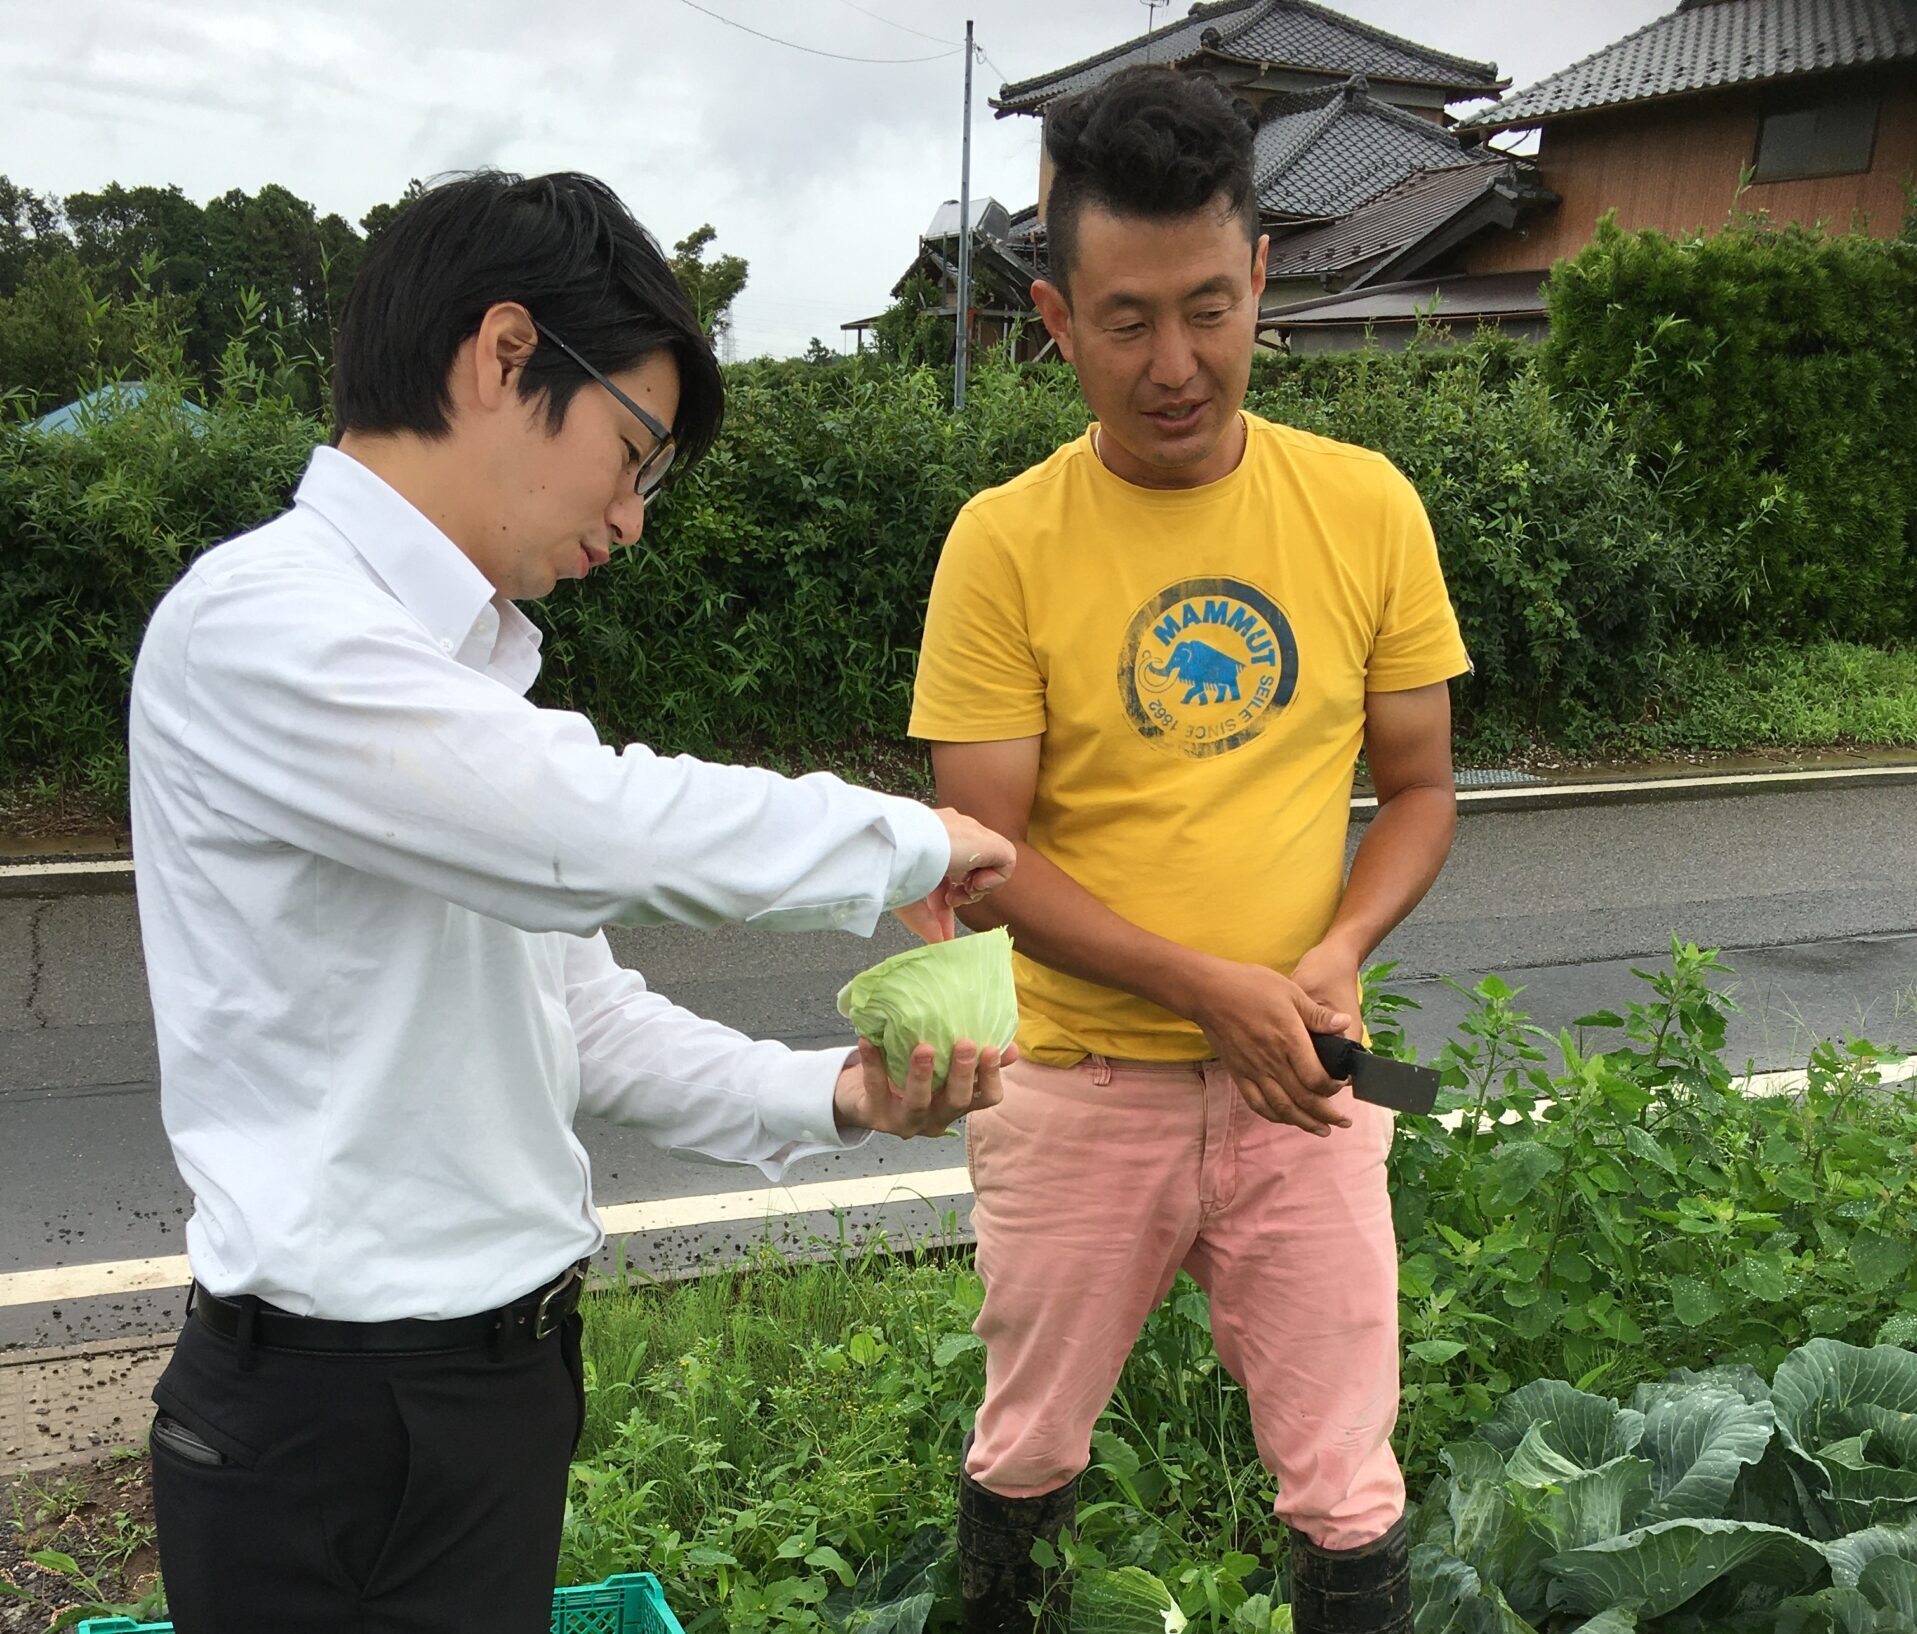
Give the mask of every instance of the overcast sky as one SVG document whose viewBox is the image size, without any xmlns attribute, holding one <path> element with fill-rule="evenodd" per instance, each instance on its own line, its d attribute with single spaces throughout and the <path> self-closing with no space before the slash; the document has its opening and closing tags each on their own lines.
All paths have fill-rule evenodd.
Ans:
<svg viewBox="0 0 1917 1634">
<path fill-rule="evenodd" d="M 815 334 L 838 350 L 844 320 L 880 311 L 939 202 L 959 194 L 964 22 L 971 16 L 985 56 L 974 69 L 972 190 L 1019 210 L 1036 198 L 1039 120 L 995 117 L 987 103 L 1002 83 L 1053 70 L 1145 30 L 1144 0 L 545 0 L 0 0 L 0 171 L 25 187 L 62 194 L 106 185 L 176 184 L 197 201 L 274 181 L 355 223 L 372 204 L 398 196 L 408 180 L 487 163 L 522 172 L 581 168 L 607 179 L 667 246 L 705 221 L 717 228 L 716 249 L 747 256 L 751 279 L 735 310 L 737 355 L 793 355 Z M 1674 0 L 1343 0 L 1344 13 L 1450 53 L 1493 62 L 1521 88 L 1673 9 Z M 711 13 L 800 46 L 889 62 L 842 62 L 757 38 Z M 1152 14 L 1160 26 L 1189 8 L 1177 0 Z"/>
</svg>

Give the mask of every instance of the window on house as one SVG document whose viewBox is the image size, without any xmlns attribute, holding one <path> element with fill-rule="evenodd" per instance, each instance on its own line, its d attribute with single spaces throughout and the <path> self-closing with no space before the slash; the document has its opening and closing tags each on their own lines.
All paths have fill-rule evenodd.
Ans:
<svg viewBox="0 0 1917 1634">
<path fill-rule="evenodd" d="M 1853 96 L 1814 104 L 1800 104 L 1767 112 L 1761 119 L 1754 173 L 1756 182 L 1867 171 L 1870 167 L 1879 107 L 1878 98 Z"/>
</svg>

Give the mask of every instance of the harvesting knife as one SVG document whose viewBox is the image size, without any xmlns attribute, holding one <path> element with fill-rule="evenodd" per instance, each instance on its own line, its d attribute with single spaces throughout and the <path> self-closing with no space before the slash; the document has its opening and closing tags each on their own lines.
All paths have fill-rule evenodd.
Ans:
<svg viewBox="0 0 1917 1634">
<path fill-rule="evenodd" d="M 1433 1108 L 1441 1080 L 1439 1070 L 1378 1056 L 1348 1037 L 1313 1032 L 1311 1037 L 1321 1063 L 1332 1079 L 1349 1080 L 1356 1098 L 1409 1113 L 1429 1113 Z"/>
</svg>

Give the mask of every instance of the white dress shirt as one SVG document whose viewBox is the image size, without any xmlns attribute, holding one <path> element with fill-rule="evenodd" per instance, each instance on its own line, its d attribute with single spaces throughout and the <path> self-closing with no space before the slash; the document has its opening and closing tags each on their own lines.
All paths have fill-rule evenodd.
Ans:
<svg viewBox="0 0 1917 1634">
<path fill-rule="evenodd" d="M 346 454 L 318 448 L 287 514 L 202 556 L 157 607 L 135 668 L 130 735 L 135 866 L 169 1140 L 195 1201 L 186 1241 L 196 1277 L 216 1294 L 253 1294 L 293 1312 L 350 1320 L 470 1315 L 523 1295 L 601 1245 L 587 1156 L 571 1126 L 580 1109 L 641 1128 L 658 1144 L 754 1164 L 775 1181 L 796 1156 L 839 1148 L 831 1092 L 846 1051 L 795 1052 L 679 1010 L 612 959 L 602 926 L 671 923 L 871 932 L 885 909 L 927 895 L 951 862 L 944 827 L 926 807 L 815 775 L 798 779 L 603 745 L 582 716 L 534 707 L 523 695 L 539 671 L 539 632 L 420 511 Z"/>
</svg>

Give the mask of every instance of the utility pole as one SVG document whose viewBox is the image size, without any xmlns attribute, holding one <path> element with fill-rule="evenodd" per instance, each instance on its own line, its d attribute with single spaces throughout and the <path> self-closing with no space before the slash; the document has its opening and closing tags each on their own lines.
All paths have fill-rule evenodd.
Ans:
<svg viewBox="0 0 1917 1634">
<path fill-rule="evenodd" d="M 969 355 L 969 319 L 971 299 L 971 239 L 969 211 L 970 146 L 974 25 L 968 18 L 965 37 L 964 98 L 959 234 L 958 288 L 957 296 L 954 398 L 954 410 L 963 410 L 965 400 Z"/>
</svg>

